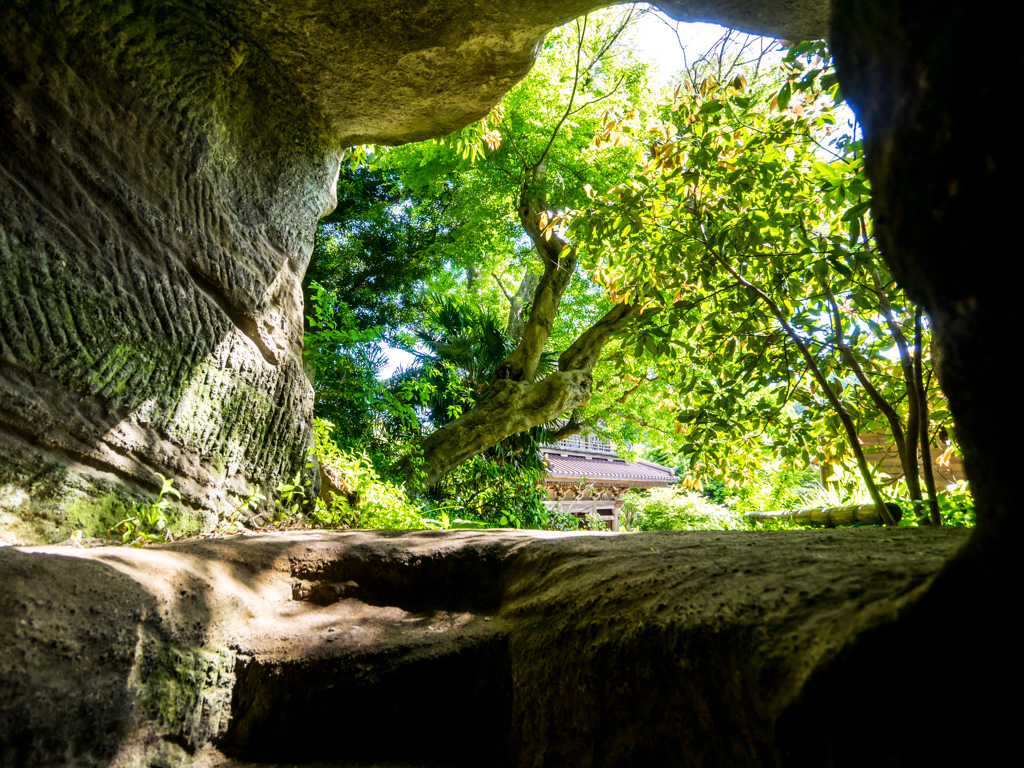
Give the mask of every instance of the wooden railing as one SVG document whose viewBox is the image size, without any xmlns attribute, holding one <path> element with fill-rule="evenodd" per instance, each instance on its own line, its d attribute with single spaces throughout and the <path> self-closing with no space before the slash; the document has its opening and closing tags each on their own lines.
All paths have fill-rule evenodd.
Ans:
<svg viewBox="0 0 1024 768">
<path fill-rule="evenodd" d="M 610 455 L 616 455 L 609 444 L 592 435 L 585 436 L 576 435 L 565 438 L 553 444 L 547 444 L 542 447 L 564 453 L 583 452 L 596 453 Z"/>
</svg>

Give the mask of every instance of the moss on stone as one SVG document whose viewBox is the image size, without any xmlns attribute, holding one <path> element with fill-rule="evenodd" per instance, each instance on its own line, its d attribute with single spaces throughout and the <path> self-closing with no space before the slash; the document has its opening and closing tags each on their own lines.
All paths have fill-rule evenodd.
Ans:
<svg viewBox="0 0 1024 768">
<path fill-rule="evenodd" d="M 185 507 L 175 506 L 166 510 L 165 519 L 168 528 L 174 536 L 179 537 L 194 535 L 204 529 L 204 521 L 201 515 Z"/>
<path fill-rule="evenodd" d="M 147 715 L 181 736 L 193 747 L 199 746 L 219 734 L 227 726 L 234 675 L 234 653 L 227 649 L 210 650 L 181 648 L 170 642 L 151 641 L 144 644 L 138 668 L 137 682 L 141 710 Z"/>
<path fill-rule="evenodd" d="M 189 712 L 195 707 L 205 676 L 200 670 L 194 652 L 179 649 L 168 643 L 148 648 L 139 671 L 140 703 L 145 713 L 172 727 L 180 726 Z"/>
<path fill-rule="evenodd" d="M 214 455 L 211 460 L 211 466 L 216 474 L 222 477 L 226 474 L 227 462 L 226 458 L 221 454 Z"/>
<path fill-rule="evenodd" d="M 65 509 L 68 521 L 74 529 L 81 530 L 85 537 L 105 537 L 108 530 L 116 526 L 119 522 L 132 515 L 133 505 L 113 492 L 97 499 L 81 496 L 70 502 Z"/>
<path fill-rule="evenodd" d="M 73 530 L 81 530 L 84 536 L 105 538 L 108 531 L 126 519 L 138 515 L 140 509 L 157 502 L 142 503 L 126 500 L 113 492 L 96 499 L 80 495 L 65 507 L 68 522 Z M 164 508 L 163 515 L 168 529 L 177 538 L 196 534 L 204 528 L 204 521 L 200 514 L 182 506 L 175 505 Z"/>
</svg>

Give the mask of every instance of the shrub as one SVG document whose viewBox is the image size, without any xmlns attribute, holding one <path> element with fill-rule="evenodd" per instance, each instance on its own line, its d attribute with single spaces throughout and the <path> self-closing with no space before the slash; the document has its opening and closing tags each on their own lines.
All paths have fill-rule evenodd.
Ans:
<svg viewBox="0 0 1024 768">
<path fill-rule="evenodd" d="M 554 509 L 548 513 L 547 522 L 543 529 L 558 531 L 579 531 L 581 527 L 579 518 L 571 512 L 560 509 Z"/>
<path fill-rule="evenodd" d="M 968 481 L 962 481 L 948 487 L 937 495 L 943 525 L 952 526 L 966 526 L 970 527 L 975 525 L 975 516 L 973 500 L 969 487 Z"/>
<path fill-rule="evenodd" d="M 778 464 L 770 464 L 753 478 L 747 481 L 739 488 L 732 506 L 737 512 L 762 511 L 792 509 L 804 506 L 808 492 L 818 487 L 819 472 L 811 467 L 798 469 L 783 467 Z"/>
<path fill-rule="evenodd" d="M 312 516 L 314 520 L 325 527 L 344 528 L 407 529 L 428 527 L 420 514 L 419 508 L 409 500 L 402 485 L 381 480 L 368 457 L 363 453 L 341 451 L 331 438 L 332 423 L 315 418 L 314 429 L 317 457 L 321 463 L 329 466 L 344 478 L 349 492 L 349 497 L 334 495 L 329 503 L 318 498 Z"/>
<path fill-rule="evenodd" d="M 479 521 L 482 527 L 540 528 L 545 526 L 549 518 L 544 502 L 545 496 L 542 484 L 543 466 L 530 452 L 533 447 L 517 452 L 499 445 L 487 455 L 479 455 L 470 459 L 450 473 L 432 492 L 435 502 L 464 518 Z"/>
<path fill-rule="evenodd" d="M 682 488 L 660 488 L 647 491 L 630 491 L 626 496 L 619 521 L 627 528 L 634 531 L 675 530 L 735 530 L 748 528 L 741 516 L 734 511 L 710 501 L 697 492 Z"/>
</svg>

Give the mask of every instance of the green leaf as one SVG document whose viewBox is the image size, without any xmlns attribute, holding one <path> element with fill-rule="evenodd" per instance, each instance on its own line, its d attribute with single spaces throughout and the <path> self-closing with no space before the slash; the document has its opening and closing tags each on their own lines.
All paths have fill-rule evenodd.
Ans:
<svg viewBox="0 0 1024 768">
<path fill-rule="evenodd" d="M 853 274 L 850 269 L 840 262 L 836 261 L 831 261 L 830 264 L 833 269 L 845 277 L 849 279 L 853 279 Z"/>
<path fill-rule="evenodd" d="M 858 218 L 870 208 L 871 202 L 872 201 L 868 200 L 854 206 L 844 213 L 841 220 L 846 221 L 850 221 Z"/>
<path fill-rule="evenodd" d="M 780 111 L 787 108 L 792 95 L 791 85 L 787 82 L 780 90 L 777 97 L 777 106 Z"/>
<path fill-rule="evenodd" d="M 699 419 L 701 412 L 697 410 L 685 410 L 676 415 L 675 421 L 684 425 L 694 422 Z"/>
</svg>

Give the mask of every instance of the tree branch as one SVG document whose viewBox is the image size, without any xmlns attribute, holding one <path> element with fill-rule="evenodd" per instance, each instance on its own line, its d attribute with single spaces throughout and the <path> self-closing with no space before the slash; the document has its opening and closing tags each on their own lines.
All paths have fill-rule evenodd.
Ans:
<svg viewBox="0 0 1024 768">
<path fill-rule="evenodd" d="M 623 303 L 619 303 L 610 310 L 596 323 L 586 331 L 559 357 L 558 364 L 559 371 L 582 370 L 591 371 L 599 358 L 602 350 L 609 337 L 624 326 L 626 321 L 635 311 L 636 305 Z"/>
<path fill-rule="evenodd" d="M 555 233 L 553 221 L 547 221 L 548 211 L 539 211 L 526 200 L 528 181 L 522 187 L 519 214 L 522 225 L 535 244 L 543 262 L 545 271 L 536 288 L 533 299 L 533 306 L 519 344 L 514 352 L 498 367 L 495 378 L 519 381 L 532 381 L 536 374 L 538 364 L 546 342 L 551 332 L 561 299 L 570 282 L 577 263 L 577 252 Z M 542 226 L 542 212 L 546 218 Z"/>
<path fill-rule="evenodd" d="M 779 306 L 757 286 L 743 278 L 721 254 L 709 249 L 711 256 L 742 285 L 763 301 L 795 344 L 807 363 L 809 369 L 842 423 L 847 434 L 848 441 L 862 475 L 881 518 L 886 525 L 896 525 L 895 521 L 886 507 L 878 489 L 871 476 L 867 461 L 862 450 L 855 426 L 848 413 L 822 373 L 815 359 L 800 336 L 790 324 Z"/>
<path fill-rule="evenodd" d="M 507 301 L 511 304 L 513 303 L 513 297 L 509 294 L 498 275 L 495 273 L 491 276 L 493 276 L 501 291 L 505 297 Z"/>
<path fill-rule="evenodd" d="M 917 455 L 908 454 L 906 441 L 902 421 L 892 406 L 872 383 L 846 342 L 843 330 L 841 314 L 831 288 L 826 283 L 825 288 L 826 296 L 832 312 L 835 343 L 842 359 L 853 372 L 871 399 L 888 422 L 912 500 L 920 500 L 921 497 L 917 474 Z"/>
<path fill-rule="evenodd" d="M 568 422 L 561 427 L 553 431 L 549 431 L 549 439 L 554 443 L 571 436 L 578 434 L 582 431 L 584 424 L 578 417 L 578 409 L 574 409 Z"/>
<path fill-rule="evenodd" d="M 942 526 L 941 517 L 937 499 L 933 470 L 931 463 L 930 438 L 928 430 L 929 422 L 927 399 L 927 393 L 924 385 L 923 372 L 923 348 L 922 307 L 918 305 L 915 311 L 915 379 L 918 386 L 918 392 L 921 456 L 923 473 L 928 496 L 928 502 L 931 524 L 935 526 Z"/>
<path fill-rule="evenodd" d="M 884 320 L 892 335 L 899 351 L 901 368 L 903 372 L 907 396 L 908 413 L 906 434 L 907 442 L 907 453 L 913 457 L 914 465 L 913 486 L 908 475 L 908 486 L 913 500 L 920 501 L 922 497 L 917 467 L 918 449 L 920 441 L 921 405 L 919 394 L 920 387 L 916 379 L 915 369 L 906 338 L 894 317 L 889 299 L 876 268 L 871 270 L 874 292 L 877 296 Z"/>
<path fill-rule="evenodd" d="M 620 404 L 625 404 L 627 400 L 641 388 L 644 384 L 651 383 L 657 380 L 657 376 L 652 379 L 649 379 L 644 376 L 637 382 L 635 386 L 630 389 L 620 397 L 616 399 L 616 402 Z"/>
<path fill-rule="evenodd" d="M 580 64 L 588 17 L 584 15 L 582 23 L 582 28 L 578 33 L 578 40 L 575 64 L 575 71 L 572 92 L 565 112 L 557 124 L 550 137 L 548 142 L 538 160 L 531 167 L 535 169 L 541 167 L 557 136 L 560 129 L 569 116 L 572 109 L 579 84 Z M 579 21 L 576 28 L 579 29 Z"/>
</svg>

